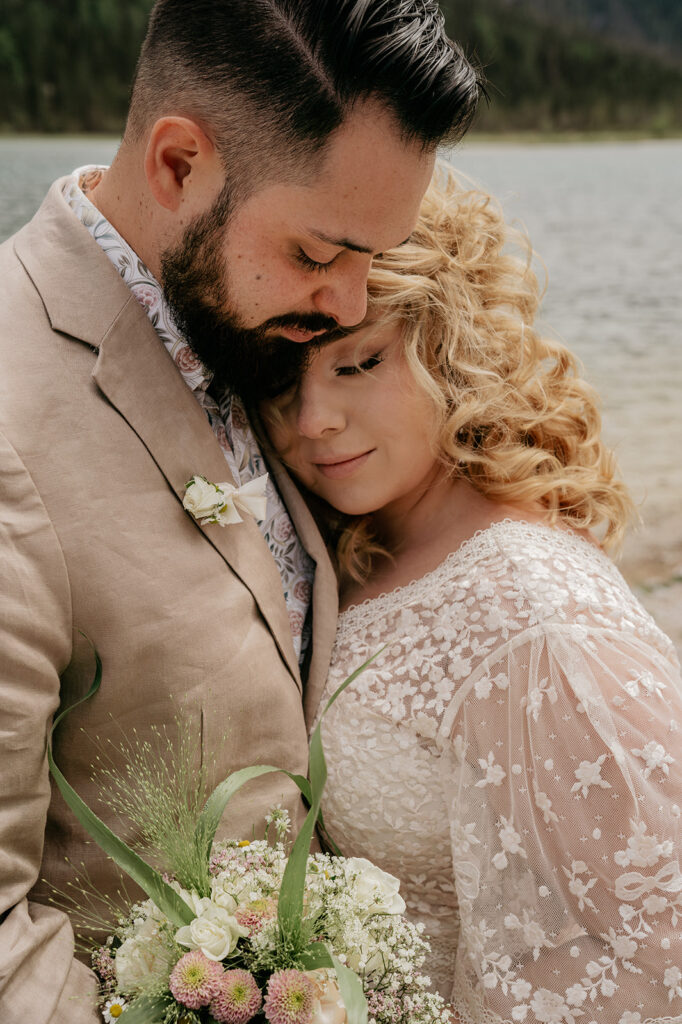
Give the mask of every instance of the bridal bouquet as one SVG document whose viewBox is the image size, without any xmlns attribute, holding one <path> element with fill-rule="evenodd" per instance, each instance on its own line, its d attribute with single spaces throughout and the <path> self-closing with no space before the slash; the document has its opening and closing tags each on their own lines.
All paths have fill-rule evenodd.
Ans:
<svg viewBox="0 0 682 1024">
<path fill-rule="evenodd" d="M 121 810 L 153 818 L 157 846 L 167 854 L 159 871 L 121 840 L 78 798 L 47 751 L 51 770 L 60 791 L 89 833 L 149 897 L 124 909 L 105 944 L 95 949 L 91 960 L 101 983 L 101 1008 L 106 1024 L 245 1024 L 250 1021 L 287 1024 L 449 1024 L 452 1015 L 441 997 L 428 990 L 429 978 L 421 971 L 431 953 L 420 926 L 407 922 L 397 880 L 365 859 L 309 851 L 316 824 L 325 829 L 319 809 L 327 773 L 318 726 L 311 739 L 309 779 L 292 775 L 311 809 L 288 855 L 284 840 L 289 828 L 287 813 L 275 807 L 266 820 L 266 834 L 275 832 L 273 843 L 260 839 L 215 843 L 216 828 L 231 796 L 251 779 L 279 769 L 264 765 L 240 770 L 224 780 L 192 815 L 190 802 L 173 807 L 173 797 L 147 804 L 126 780 L 109 779 L 108 791 L 122 795 Z M 144 780 L 144 756 L 135 763 L 130 779 Z M 97 673 L 86 700 L 97 691 L 102 667 L 97 657 Z M 364 669 L 364 665 L 342 685 L 326 707 Z"/>
</svg>

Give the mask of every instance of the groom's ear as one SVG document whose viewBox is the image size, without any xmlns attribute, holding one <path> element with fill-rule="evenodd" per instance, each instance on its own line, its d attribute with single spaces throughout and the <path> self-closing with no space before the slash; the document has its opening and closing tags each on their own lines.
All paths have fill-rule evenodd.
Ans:
<svg viewBox="0 0 682 1024">
<path fill-rule="evenodd" d="M 204 211 L 221 191 L 224 178 L 224 169 L 213 142 L 197 122 L 189 118 L 178 116 L 166 116 L 157 120 L 153 125 L 148 139 L 144 162 L 144 169 L 151 195 L 160 206 L 171 212 L 182 212 L 184 219 L 191 218 Z"/>
</svg>

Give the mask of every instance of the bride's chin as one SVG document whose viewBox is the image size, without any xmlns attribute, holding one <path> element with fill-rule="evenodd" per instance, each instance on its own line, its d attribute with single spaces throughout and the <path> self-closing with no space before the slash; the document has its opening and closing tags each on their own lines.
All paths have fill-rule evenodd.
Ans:
<svg viewBox="0 0 682 1024">
<path fill-rule="evenodd" d="M 372 515 L 379 510 L 373 506 L 365 503 L 341 502 L 338 503 L 332 502 L 327 498 L 327 503 L 332 505 L 334 509 L 344 515 L 352 517 L 360 517 Z"/>
</svg>

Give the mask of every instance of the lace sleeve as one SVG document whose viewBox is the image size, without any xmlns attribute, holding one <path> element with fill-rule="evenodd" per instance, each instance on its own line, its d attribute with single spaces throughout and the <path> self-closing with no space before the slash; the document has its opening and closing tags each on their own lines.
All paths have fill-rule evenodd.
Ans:
<svg viewBox="0 0 682 1024">
<path fill-rule="evenodd" d="M 633 635 L 560 625 L 531 628 L 482 665 L 458 694 L 443 719 L 441 740 L 447 752 L 441 759 L 450 814 L 454 873 L 462 921 L 452 1002 L 464 1024 L 504 1022 L 563 1024 L 644 1024 L 648 1022 L 682 1022 L 682 876 L 679 865 L 682 782 L 680 743 L 682 697 L 677 666 Z"/>
</svg>

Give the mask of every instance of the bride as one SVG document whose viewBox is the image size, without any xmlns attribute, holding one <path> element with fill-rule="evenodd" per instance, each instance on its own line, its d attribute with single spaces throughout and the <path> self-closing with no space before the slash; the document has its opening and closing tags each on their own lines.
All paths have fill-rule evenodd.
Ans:
<svg viewBox="0 0 682 1024">
<path fill-rule="evenodd" d="M 411 916 L 424 922 L 435 952 L 426 969 L 462 1023 L 615 1024 L 682 1021 L 682 876 L 680 869 L 682 687 L 674 649 L 631 593 L 605 551 L 619 543 L 631 512 L 631 503 L 602 441 L 596 401 L 564 347 L 541 338 L 532 325 L 538 302 L 537 284 L 527 262 L 510 254 L 511 236 L 490 196 L 463 188 L 445 171 L 428 192 L 418 228 L 407 244 L 376 259 L 370 282 L 370 317 L 359 330 L 312 352 L 300 383 L 269 402 L 263 411 L 273 446 L 310 494 L 336 555 L 342 608 L 325 700 L 354 668 L 381 649 L 379 656 L 332 707 L 322 728 L 330 772 L 324 812 L 327 827 L 346 855 L 367 856 L 398 877 Z"/>
</svg>

